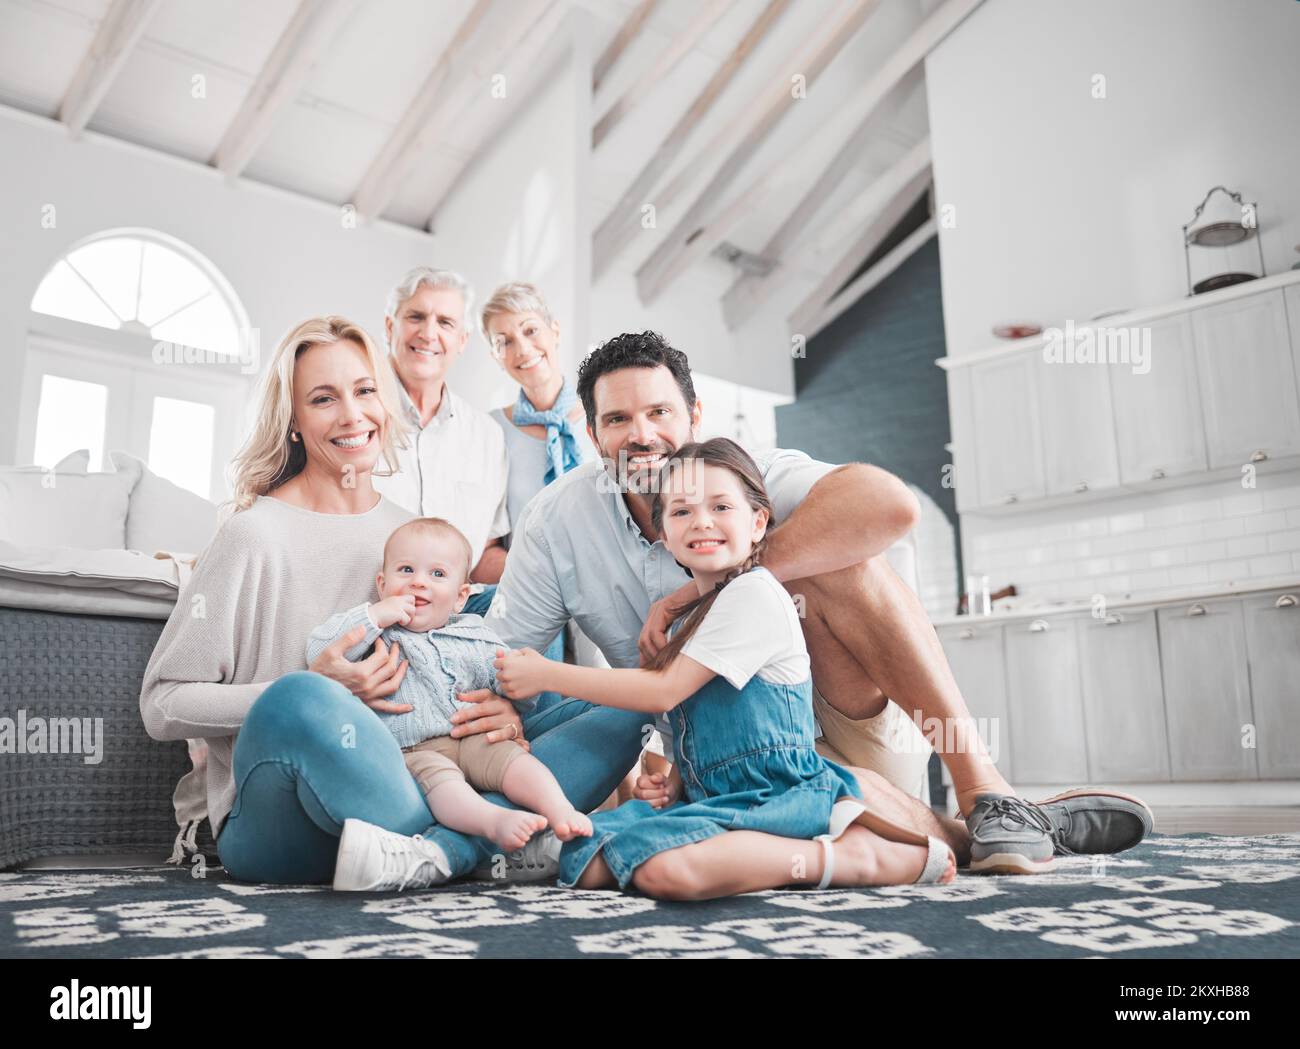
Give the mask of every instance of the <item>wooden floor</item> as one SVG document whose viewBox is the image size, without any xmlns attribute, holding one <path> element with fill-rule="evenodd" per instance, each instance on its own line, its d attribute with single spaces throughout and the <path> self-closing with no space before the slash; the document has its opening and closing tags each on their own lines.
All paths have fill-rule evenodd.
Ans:
<svg viewBox="0 0 1300 1049">
<path fill-rule="evenodd" d="M 1167 835 L 1202 833 L 1243 836 L 1276 833 L 1300 833 L 1300 807 L 1257 806 L 1153 806 L 1156 833 Z"/>
</svg>

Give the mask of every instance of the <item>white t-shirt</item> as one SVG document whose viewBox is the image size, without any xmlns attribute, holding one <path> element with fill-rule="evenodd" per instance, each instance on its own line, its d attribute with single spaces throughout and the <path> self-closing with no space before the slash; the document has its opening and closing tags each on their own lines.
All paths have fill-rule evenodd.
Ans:
<svg viewBox="0 0 1300 1049">
<path fill-rule="evenodd" d="M 774 684 L 799 684 L 810 679 L 811 666 L 800 621 L 793 601 L 781 583 L 766 568 L 758 567 L 733 580 L 719 594 L 695 633 L 680 651 L 725 679 L 735 688 L 743 689 L 753 676 Z M 661 715 L 655 724 L 663 739 L 665 756 L 672 757 L 672 735 L 670 722 L 666 715 Z"/>
<path fill-rule="evenodd" d="M 798 684 L 810 678 L 810 661 L 796 608 L 786 589 L 766 568 L 758 567 L 733 580 L 719 594 L 695 633 L 680 651 L 723 677 L 735 688 L 742 689 L 755 674 L 765 681 L 777 684 Z"/>
</svg>

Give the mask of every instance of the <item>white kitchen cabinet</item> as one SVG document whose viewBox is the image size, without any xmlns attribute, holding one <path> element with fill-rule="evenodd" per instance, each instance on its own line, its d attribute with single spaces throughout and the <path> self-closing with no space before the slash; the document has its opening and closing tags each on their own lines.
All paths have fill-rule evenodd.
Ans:
<svg viewBox="0 0 1300 1049">
<path fill-rule="evenodd" d="M 1150 368 L 1146 373 L 1136 373 L 1130 365 L 1108 365 L 1118 449 L 1120 482 L 1128 485 L 1207 470 L 1206 442 L 1191 325 L 1188 315 L 1177 315 L 1150 323 Z"/>
<path fill-rule="evenodd" d="M 1120 482 L 1110 390 L 1106 372 L 1125 365 L 1049 362 L 1036 353 L 1031 358 L 1036 379 L 1042 432 L 1045 490 L 1047 495 L 1082 494 L 1100 489 L 1113 488 Z"/>
<path fill-rule="evenodd" d="M 953 467 L 951 481 L 953 485 L 956 509 L 961 513 L 976 509 L 980 504 L 975 455 L 976 445 L 971 403 L 971 376 L 969 368 L 948 372 L 947 380 Z"/>
<path fill-rule="evenodd" d="M 975 365 L 971 370 L 972 417 L 975 425 L 975 455 L 980 506 L 997 507 L 1042 497 L 1045 490 L 1037 391 L 1034 368 L 1042 356 L 1032 351 Z"/>
<path fill-rule="evenodd" d="M 1203 601 L 1160 608 L 1157 614 L 1172 778 L 1179 780 L 1257 779 L 1256 750 L 1243 746 L 1244 732 L 1254 721 L 1251 708 L 1245 635 L 1241 601 Z"/>
<path fill-rule="evenodd" d="M 1255 719 L 1258 768 L 1260 778 L 1300 778 L 1300 588 L 1245 598 L 1243 602 L 1252 702 Z"/>
<path fill-rule="evenodd" d="M 1134 611 L 1126 609 L 1080 621 L 1079 633 L 1081 676 L 1090 773 L 1097 782 L 1133 782 L 1168 781 L 1170 774 L 1165 708 L 1160 670 L 1160 659 L 1155 610 Z"/>
<path fill-rule="evenodd" d="M 1284 297 L 1288 317 L 1293 368 L 1297 379 L 1297 392 L 1300 397 L 1300 283 L 1285 288 Z"/>
<path fill-rule="evenodd" d="M 1283 293 L 1278 290 L 1196 310 L 1191 315 L 1211 469 L 1234 466 L 1300 453 L 1300 406 Z"/>
<path fill-rule="evenodd" d="M 1008 624 L 1004 629 L 1010 733 L 1014 748 L 1014 764 L 1018 783 L 1071 784 L 1089 780 L 1083 705 L 1080 693 L 1075 619 L 1061 617 Z"/>
<path fill-rule="evenodd" d="M 976 719 L 982 738 L 997 768 L 1009 782 L 1013 778 L 1012 748 L 1008 711 L 1006 678 L 1001 625 L 976 624 L 941 627 L 938 632 L 947 660 L 972 716 Z"/>
</svg>

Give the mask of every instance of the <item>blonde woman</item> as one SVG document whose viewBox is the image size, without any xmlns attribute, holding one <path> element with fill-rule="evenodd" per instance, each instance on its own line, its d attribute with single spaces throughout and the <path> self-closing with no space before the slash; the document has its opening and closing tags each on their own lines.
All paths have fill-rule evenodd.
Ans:
<svg viewBox="0 0 1300 1049">
<path fill-rule="evenodd" d="M 513 527 L 530 499 L 545 486 L 582 463 L 598 456 L 586 431 L 585 416 L 573 386 L 566 381 L 559 355 L 560 329 L 536 286 L 518 281 L 498 287 L 481 311 L 481 329 L 495 360 L 520 389 L 515 404 L 493 410 L 490 415 L 504 430 L 509 461 L 508 512 Z"/>
<path fill-rule="evenodd" d="M 469 838 L 436 826 L 393 736 L 372 711 L 404 713 L 412 708 L 390 701 L 407 669 L 400 650 L 377 641 L 373 655 L 353 664 L 343 655 L 364 633 L 362 626 L 340 639 L 307 666 L 306 645 L 311 629 L 335 610 L 374 600 L 377 559 L 390 532 L 413 516 L 376 493 L 371 473 L 391 468 L 394 445 L 402 439 L 394 411 L 397 402 L 392 371 L 362 328 L 340 317 L 322 317 L 303 322 L 280 343 L 264 379 L 254 431 L 236 459 L 233 510 L 202 555 L 151 657 L 142 682 L 141 711 L 147 732 L 158 740 L 198 739 L 196 768 L 180 783 L 175 798 L 182 845 L 193 846 L 197 823 L 208 816 L 223 864 L 235 878 L 257 882 L 320 883 L 334 878 L 344 820 L 366 820 L 367 833 L 352 837 L 344 888 L 395 888 L 436 883 L 469 871 L 497 850 L 485 839 Z M 488 696 L 455 734 L 529 740 L 577 806 L 594 807 L 618 780 L 591 761 L 589 753 L 616 742 L 621 723 L 578 701 L 525 724 L 509 700 Z M 639 741 L 635 725 L 621 732 L 633 761 Z"/>
</svg>

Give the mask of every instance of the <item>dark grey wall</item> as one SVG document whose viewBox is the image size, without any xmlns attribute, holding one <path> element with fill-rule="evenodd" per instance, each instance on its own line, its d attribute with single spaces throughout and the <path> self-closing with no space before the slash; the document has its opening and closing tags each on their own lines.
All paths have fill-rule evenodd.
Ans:
<svg viewBox="0 0 1300 1049">
<path fill-rule="evenodd" d="M 950 440 L 946 381 L 934 361 L 945 355 L 937 239 L 932 238 L 886 279 L 808 343 L 805 358 L 795 360 L 796 402 L 776 409 L 778 446 L 803 450 L 815 458 L 831 462 L 865 461 L 887 469 L 927 493 L 957 528 L 958 523 L 952 489 L 942 487 L 943 466 L 952 460 L 943 447 Z"/>
<path fill-rule="evenodd" d="M 928 494 L 952 523 L 957 544 L 959 581 L 961 577 L 959 524 L 952 489 L 942 487 L 943 466 L 952 460 L 943 447 L 950 440 L 946 380 L 934 361 L 946 355 L 937 239 L 932 238 L 886 279 L 807 344 L 805 358 L 795 360 L 796 402 L 776 409 L 778 447 L 801 449 L 815 458 L 830 462 L 865 461 L 889 470 Z M 932 755 L 929 770 L 932 806 L 942 810 L 946 801 L 938 755 Z M 920 214 L 906 218 L 876 254 L 882 254 L 924 218 Z"/>
</svg>

